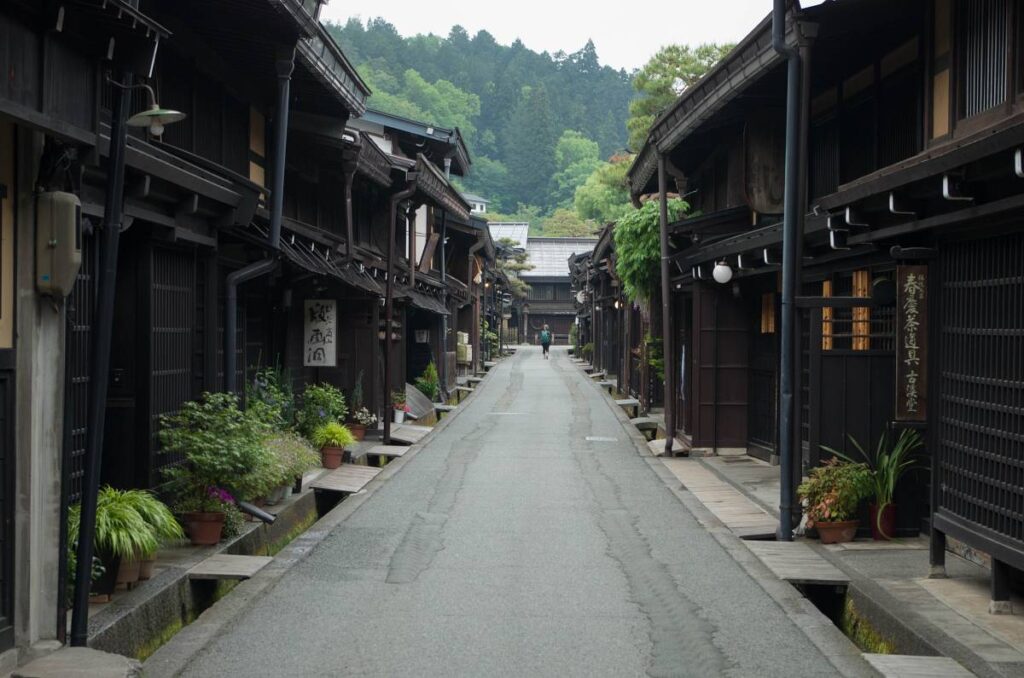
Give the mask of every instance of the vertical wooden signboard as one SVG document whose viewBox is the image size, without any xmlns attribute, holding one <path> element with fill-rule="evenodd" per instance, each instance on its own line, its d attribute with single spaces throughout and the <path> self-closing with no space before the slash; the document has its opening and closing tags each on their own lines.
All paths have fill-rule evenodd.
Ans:
<svg viewBox="0 0 1024 678">
<path fill-rule="evenodd" d="M 896 419 L 900 421 L 918 422 L 927 420 L 927 391 L 928 377 L 927 370 L 928 302 L 927 297 L 928 267 L 923 265 L 898 266 L 897 273 L 898 296 L 897 314 Z"/>
<path fill-rule="evenodd" d="M 305 300 L 304 348 L 304 367 L 337 367 L 337 317 L 336 300 Z"/>
</svg>

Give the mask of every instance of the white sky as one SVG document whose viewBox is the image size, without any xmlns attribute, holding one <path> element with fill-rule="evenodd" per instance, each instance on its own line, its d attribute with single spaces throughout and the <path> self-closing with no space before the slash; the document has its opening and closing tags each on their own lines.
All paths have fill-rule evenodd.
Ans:
<svg viewBox="0 0 1024 678">
<path fill-rule="evenodd" d="M 661 46 L 674 43 L 697 44 L 704 42 L 737 42 L 771 11 L 772 0 L 657 0 L 636 4 L 612 0 L 566 2 L 557 0 L 523 0 L 496 2 L 492 0 L 443 0 L 439 3 L 403 0 L 382 3 L 378 0 L 334 0 L 322 10 L 321 19 L 342 22 L 352 16 L 367 19 L 380 16 L 392 23 L 403 36 L 430 33 L 446 36 L 454 24 L 462 25 L 472 36 L 481 29 L 490 32 L 500 44 L 509 45 L 518 37 L 529 49 L 554 53 L 559 50 L 570 53 L 582 47 L 589 38 L 594 40 L 601 63 L 629 70 L 642 66 Z"/>
</svg>

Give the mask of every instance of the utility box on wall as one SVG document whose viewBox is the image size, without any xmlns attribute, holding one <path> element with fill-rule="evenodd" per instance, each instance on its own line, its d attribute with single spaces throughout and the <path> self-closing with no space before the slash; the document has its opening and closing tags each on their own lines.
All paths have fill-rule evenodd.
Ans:
<svg viewBox="0 0 1024 678">
<path fill-rule="evenodd" d="M 80 269 L 82 257 L 81 203 L 76 195 L 64 192 L 47 192 L 39 195 L 37 199 L 36 264 L 36 283 L 39 293 L 56 297 L 66 297 L 71 292 Z"/>
</svg>

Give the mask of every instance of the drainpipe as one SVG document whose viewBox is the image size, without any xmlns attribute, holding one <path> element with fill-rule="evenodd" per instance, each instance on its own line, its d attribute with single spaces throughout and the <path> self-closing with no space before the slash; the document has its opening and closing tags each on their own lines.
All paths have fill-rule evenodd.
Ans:
<svg viewBox="0 0 1024 678">
<path fill-rule="evenodd" d="M 349 168 L 345 168 L 344 177 L 345 203 L 346 233 L 346 262 L 351 264 L 353 260 L 354 234 L 353 199 L 353 186 L 356 170 L 353 162 L 353 167 Z"/>
<path fill-rule="evenodd" d="M 409 285 L 415 288 L 416 280 L 417 258 L 417 218 L 417 208 L 412 205 L 408 205 L 405 216 L 407 232 L 407 254 L 409 270 Z"/>
<path fill-rule="evenodd" d="M 290 107 L 290 82 L 294 64 L 294 49 L 290 49 L 286 56 L 278 58 L 276 63 L 278 100 L 274 139 L 273 172 L 271 184 L 270 232 L 267 244 L 273 252 L 268 258 L 248 265 L 229 274 L 226 279 L 224 330 L 224 391 L 232 393 L 239 393 L 235 377 L 236 371 L 238 286 L 274 271 L 278 264 L 275 254 L 279 249 L 283 209 L 288 127 Z"/>
<path fill-rule="evenodd" d="M 441 210 L 440 246 L 440 277 L 442 288 L 442 301 L 446 310 L 450 310 L 447 286 L 446 259 L 447 217 L 447 210 Z M 447 357 L 448 337 L 448 315 L 441 315 L 441 344 L 442 348 L 441 365 L 442 401 L 447 401 L 448 392 L 447 388 L 448 382 Z M 446 159 L 446 172 L 451 160 Z"/>
<path fill-rule="evenodd" d="M 666 430 L 665 454 L 671 456 L 675 433 L 674 392 L 672 388 L 673 378 L 673 358 L 674 344 L 672 340 L 671 291 L 670 275 L 671 271 L 668 230 L 667 183 L 666 159 L 664 154 L 658 154 L 658 165 L 659 207 L 661 253 L 661 284 L 663 331 L 663 356 L 665 373 L 664 386 L 664 402 Z"/>
<path fill-rule="evenodd" d="M 86 446 L 72 618 L 70 645 L 80 647 L 86 646 L 88 637 L 88 621 L 95 525 L 104 441 L 104 425 L 109 379 L 109 366 L 116 284 L 119 241 L 123 217 L 127 122 L 131 97 L 129 91 L 134 78 L 130 72 L 124 72 L 118 82 L 112 82 L 113 98 L 103 227 L 99 236 L 100 266 L 96 304 L 93 321 L 94 335 L 92 339 Z"/>
<path fill-rule="evenodd" d="M 400 203 L 412 197 L 415 192 L 416 179 L 414 173 L 409 173 L 406 188 L 392 196 L 389 201 L 388 246 L 385 309 L 384 371 L 386 410 L 391 411 L 392 367 L 392 343 L 391 339 L 394 310 L 394 264 L 396 244 L 396 226 L 398 215 L 398 207 Z M 384 416 L 384 425 L 383 444 L 387 445 L 391 444 L 391 430 L 392 416 Z"/>
<path fill-rule="evenodd" d="M 787 84 L 783 245 L 780 345 L 781 353 L 780 367 L 779 438 L 780 470 L 780 521 L 777 539 L 784 541 L 792 541 L 794 498 L 794 461 L 797 443 L 795 436 L 795 390 L 797 386 L 795 364 L 797 341 L 797 311 L 795 304 L 799 250 L 798 210 L 800 165 L 799 149 L 800 95 L 801 64 L 799 52 L 785 44 L 786 0 L 774 0 L 772 35 L 773 48 L 779 54 L 787 58 Z"/>
</svg>

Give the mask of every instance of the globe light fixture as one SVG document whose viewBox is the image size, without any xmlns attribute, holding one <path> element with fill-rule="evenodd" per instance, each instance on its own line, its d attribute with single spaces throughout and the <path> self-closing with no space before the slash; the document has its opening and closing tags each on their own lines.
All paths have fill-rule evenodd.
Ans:
<svg viewBox="0 0 1024 678">
<path fill-rule="evenodd" d="M 715 266 L 713 272 L 713 277 L 715 281 L 721 284 L 727 284 L 733 279 L 733 271 L 729 264 L 724 260 L 720 260 Z"/>
</svg>

